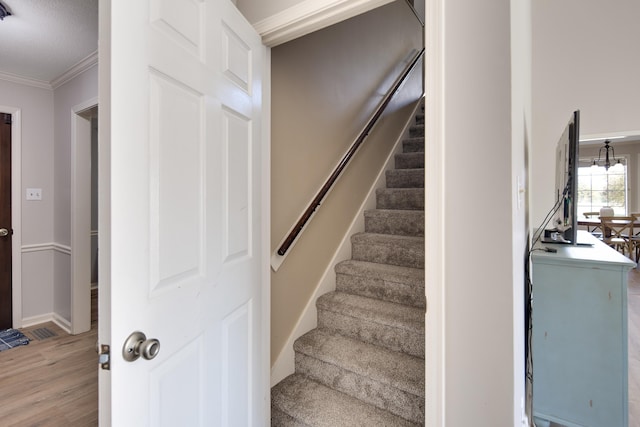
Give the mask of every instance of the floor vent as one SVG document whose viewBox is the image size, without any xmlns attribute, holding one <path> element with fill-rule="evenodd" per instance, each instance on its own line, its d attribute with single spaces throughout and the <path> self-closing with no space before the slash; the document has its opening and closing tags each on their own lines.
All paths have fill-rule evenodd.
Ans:
<svg viewBox="0 0 640 427">
<path fill-rule="evenodd" d="M 38 340 L 42 340 L 48 338 L 57 336 L 57 334 L 49 329 L 47 328 L 39 328 L 32 331 L 31 330 L 31 335 Z"/>
</svg>

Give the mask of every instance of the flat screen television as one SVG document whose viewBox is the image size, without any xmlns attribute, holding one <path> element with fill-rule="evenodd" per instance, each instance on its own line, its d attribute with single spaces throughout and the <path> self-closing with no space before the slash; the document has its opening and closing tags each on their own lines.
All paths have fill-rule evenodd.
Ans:
<svg viewBox="0 0 640 427">
<path fill-rule="evenodd" d="M 577 109 L 572 114 L 556 146 L 555 194 L 554 211 L 551 220 L 550 228 L 545 230 L 545 235 L 542 240 L 546 243 L 578 244 L 577 237 L 577 199 L 579 140 L 579 129 L 580 113 Z"/>
</svg>

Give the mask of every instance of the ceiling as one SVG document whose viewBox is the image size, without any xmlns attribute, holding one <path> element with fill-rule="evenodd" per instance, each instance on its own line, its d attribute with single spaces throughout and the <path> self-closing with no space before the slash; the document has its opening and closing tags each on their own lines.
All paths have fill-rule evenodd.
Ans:
<svg viewBox="0 0 640 427">
<path fill-rule="evenodd" d="M 19 77 L 42 82 L 50 83 L 96 52 L 98 47 L 98 0 L 0 0 L 12 15 L 0 21 L 0 78 Z"/>
<path fill-rule="evenodd" d="M 589 135 L 582 137 L 587 139 L 586 141 L 581 138 L 580 145 L 584 146 L 588 146 L 595 145 L 602 146 L 605 140 L 609 140 L 612 145 L 620 145 L 637 144 L 640 140 L 640 135 L 636 132 L 620 132 L 610 134 L 612 135 L 607 135 L 589 136 Z"/>
</svg>

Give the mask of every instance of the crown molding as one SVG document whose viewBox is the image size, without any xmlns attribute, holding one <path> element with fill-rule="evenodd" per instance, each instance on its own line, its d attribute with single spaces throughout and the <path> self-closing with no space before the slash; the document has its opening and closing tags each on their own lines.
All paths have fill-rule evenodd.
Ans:
<svg viewBox="0 0 640 427">
<path fill-rule="evenodd" d="M 10 73 L 0 72 L 0 80 L 3 80 L 23 85 L 44 89 L 51 90 L 53 89 L 50 83 L 46 81 L 42 80 L 34 79 L 13 74 Z"/>
<path fill-rule="evenodd" d="M 94 66 L 98 63 L 98 52 L 97 50 L 92 53 L 74 65 L 58 77 L 50 81 L 39 80 L 4 72 L 0 72 L 0 80 L 3 80 L 23 85 L 50 90 L 56 89 L 80 74 Z"/>
<path fill-rule="evenodd" d="M 77 63 L 64 73 L 60 76 L 50 82 L 51 88 L 56 89 L 85 71 L 94 66 L 98 63 L 98 50 L 95 51 Z"/>
<path fill-rule="evenodd" d="M 270 48 L 329 26 L 378 7 L 393 1 L 394 0 L 306 0 L 256 23 L 254 27 L 261 36 L 264 44 Z"/>
</svg>

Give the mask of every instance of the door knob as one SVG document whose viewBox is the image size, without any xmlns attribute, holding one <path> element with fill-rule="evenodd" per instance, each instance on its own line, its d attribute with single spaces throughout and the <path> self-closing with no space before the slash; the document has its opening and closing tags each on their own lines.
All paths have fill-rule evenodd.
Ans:
<svg viewBox="0 0 640 427">
<path fill-rule="evenodd" d="M 10 233 L 8 229 L 4 228 L 0 228 L 0 237 L 4 237 L 9 235 Z"/>
<path fill-rule="evenodd" d="M 160 342 L 156 339 L 148 339 L 144 333 L 137 331 L 131 334 L 126 340 L 123 347 L 122 353 L 125 360 L 131 362 L 135 361 L 141 356 L 145 359 L 150 360 L 156 357 L 160 348 Z"/>
</svg>

